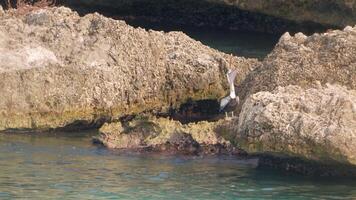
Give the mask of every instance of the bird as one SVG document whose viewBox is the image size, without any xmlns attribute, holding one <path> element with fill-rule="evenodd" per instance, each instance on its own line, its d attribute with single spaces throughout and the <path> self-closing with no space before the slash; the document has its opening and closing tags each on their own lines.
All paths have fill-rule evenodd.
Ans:
<svg viewBox="0 0 356 200">
<path fill-rule="evenodd" d="M 228 112 L 230 112 L 232 113 L 232 117 L 234 117 L 234 111 L 235 109 L 238 105 L 240 100 L 238 96 L 236 95 L 235 90 L 234 82 L 237 75 L 237 72 L 238 71 L 229 69 L 226 75 L 229 84 L 230 90 L 230 94 L 220 100 L 220 106 L 219 111 L 220 113 L 225 112 L 226 118 L 228 117 Z"/>
</svg>

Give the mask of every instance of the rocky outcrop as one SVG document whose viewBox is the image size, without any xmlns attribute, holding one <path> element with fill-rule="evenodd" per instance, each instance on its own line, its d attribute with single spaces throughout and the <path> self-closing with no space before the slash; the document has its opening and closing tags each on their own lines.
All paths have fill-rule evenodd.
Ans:
<svg viewBox="0 0 356 200">
<path fill-rule="evenodd" d="M 289 33 L 285 33 L 281 38 L 279 42 L 274 49 L 263 62 L 261 66 L 249 74 L 242 85 L 238 90 L 241 98 L 244 102 L 245 98 L 260 91 L 272 91 L 279 86 L 298 85 L 307 88 L 314 84 L 316 80 L 323 84 L 328 83 L 336 83 L 352 89 L 356 89 L 356 53 L 356 27 L 347 27 L 343 30 L 336 30 L 321 34 L 315 34 L 308 37 L 300 33 L 297 34 L 292 37 Z"/>
<path fill-rule="evenodd" d="M 347 27 L 343 30 L 336 30 L 321 34 L 315 34 L 308 37 L 300 33 L 292 36 L 288 33 L 284 34 L 274 49 L 258 68 L 252 71 L 237 90 L 243 102 L 238 109 L 240 119 L 232 121 L 230 125 L 234 128 L 236 135 L 236 141 L 242 148 L 250 153 L 262 154 L 261 165 L 309 174 L 318 175 L 345 175 L 349 172 L 356 176 L 355 145 L 356 129 L 355 125 L 356 113 L 355 107 L 356 69 L 356 27 Z"/>
<path fill-rule="evenodd" d="M 83 124 L 87 126 L 113 120 L 125 115 L 151 110 L 165 111 L 169 108 L 178 106 L 188 99 L 213 99 L 225 95 L 226 83 L 225 74 L 231 59 L 232 67 L 238 70 L 240 75 L 238 83 L 242 81 L 247 73 L 258 65 L 258 61 L 230 56 L 207 47 L 179 32 L 166 33 L 133 28 L 122 21 L 118 21 L 106 18 L 98 14 L 91 14 L 81 17 L 66 7 L 35 10 L 23 15 L 11 10 L 0 17 L 0 95 L 0 130 L 25 129 L 45 130 L 68 126 L 72 124 Z"/>
<path fill-rule="evenodd" d="M 232 132 L 230 131 L 225 120 L 221 120 L 216 122 L 208 122 L 204 121 L 196 123 L 192 123 L 184 125 L 179 122 L 165 118 L 158 118 L 150 116 L 137 116 L 136 118 L 128 122 L 123 123 L 119 122 L 106 124 L 100 128 L 101 135 L 93 141 L 96 143 L 100 143 L 107 147 L 117 149 L 161 152 L 159 153 L 199 155 L 214 154 L 231 154 L 244 155 L 243 151 L 235 147 L 229 140 L 233 141 L 233 136 L 228 134 Z"/>
<path fill-rule="evenodd" d="M 294 86 L 280 87 L 272 92 L 260 92 L 249 97 L 245 103 L 239 117 L 239 121 L 237 127 L 237 141 L 244 149 L 251 153 L 267 153 L 287 155 L 317 161 L 321 163 L 334 163 L 351 164 L 356 166 L 356 90 L 349 90 L 345 87 L 334 85 L 321 86 L 319 82 L 315 87 L 304 89 L 299 86 Z"/>
<path fill-rule="evenodd" d="M 288 0 L 207 0 L 214 2 L 219 2 L 230 5 L 239 7 L 240 9 L 267 14 L 270 15 L 283 18 L 294 21 L 301 22 L 310 21 L 322 24 L 329 26 L 330 25 L 340 27 L 344 27 L 348 25 L 352 25 L 352 26 L 356 24 L 356 0 L 327 0 L 329 1 L 321 0 L 290 1 Z"/>
</svg>

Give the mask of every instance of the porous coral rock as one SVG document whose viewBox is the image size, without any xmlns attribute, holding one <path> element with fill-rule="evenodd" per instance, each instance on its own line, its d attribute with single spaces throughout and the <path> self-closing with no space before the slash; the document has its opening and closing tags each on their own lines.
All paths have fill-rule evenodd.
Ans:
<svg viewBox="0 0 356 200">
<path fill-rule="evenodd" d="M 237 83 L 241 82 L 246 74 L 259 64 L 257 60 L 232 57 L 203 45 L 180 32 L 171 32 L 167 33 L 134 28 L 121 21 L 110 19 L 96 13 L 80 17 L 76 12 L 64 7 L 37 9 L 21 15 L 6 14 L 0 17 L 0 95 L 0 130 L 28 129 L 35 130 L 46 130 L 69 126 L 78 122 L 88 125 L 93 125 L 119 118 L 125 115 L 151 110 L 167 111 L 171 107 L 177 107 L 188 99 L 211 99 L 218 98 L 225 94 L 227 88 L 225 74 L 228 67 L 237 68 L 240 75 Z M 228 64 L 231 58 L 232 66 Z"/>
<path fill-rule="evenodd" d="M 249 97 L 245 103 L 239 117 L 239 122 L 235 124 L 237 132 L 237 142 L 246 150 L 251 153 L 273 153 L 299 157 L 324 163 L 339 163 L 356 165 L 356 90 L 349 90 L 345 87 L 337 85 L 328 85 L 322 87 L 320 83 L 313 87 L 308 89 L 296 86 L 279 87 L 272 92 L 260 92 Z"/>
</svg>

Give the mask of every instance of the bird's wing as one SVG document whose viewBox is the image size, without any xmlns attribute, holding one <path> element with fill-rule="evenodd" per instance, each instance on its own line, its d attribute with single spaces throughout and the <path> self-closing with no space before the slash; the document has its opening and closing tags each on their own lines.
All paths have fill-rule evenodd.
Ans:
<svg viewBox="0 0 356 200">
<path fill-rule="evenodd" d="M 231 100 L 231 97 L 230 96 L 226 96 L 228 97 L 223 97 L 225 98 L 221 99 L 220 103 L 220 107 L 219 111 L 221 112 L 228 104 Z"/>
<path fill-rule="evenodd" d="M 235 82 L 235 79 L 237 75 L 237 70 L 234 70 L 230 72 L 227 74 L 229 84 L 230 84 Z"/>
</svg>

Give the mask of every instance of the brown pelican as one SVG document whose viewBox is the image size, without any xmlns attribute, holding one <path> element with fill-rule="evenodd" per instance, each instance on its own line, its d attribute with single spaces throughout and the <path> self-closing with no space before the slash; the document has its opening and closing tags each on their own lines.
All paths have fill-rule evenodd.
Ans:
<svg viewBox="0 0 356 200">
<path fill-rule="evenodd" d="M 236 96 L 234 83 L 237 73 L 237 71 L 235 70 L 233 71 L 229 69 L 226 75 L 229 84 L 230 90 L 230 94 L 227 96 L 221 99 L 220 103 L 220 107 L 219 111 L 221 112 L 225 112 L 226 117 L 228 116 L 228 112 L 232 112 L 232 117 L 234 117 L 234 111 L 237 106 L 239 103 L 239 98 L 240 97 Z"/>
</svg>

